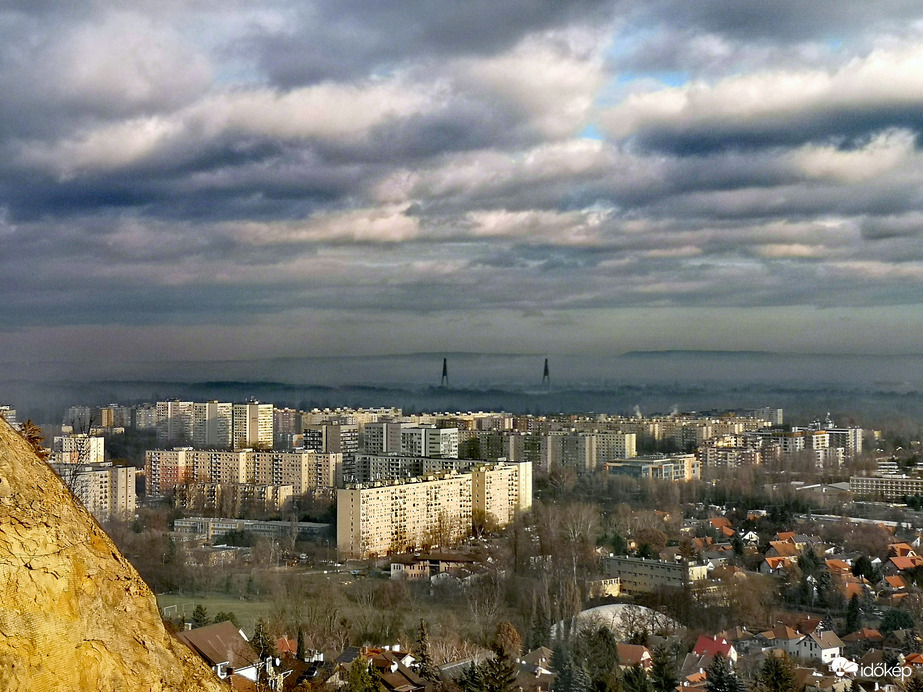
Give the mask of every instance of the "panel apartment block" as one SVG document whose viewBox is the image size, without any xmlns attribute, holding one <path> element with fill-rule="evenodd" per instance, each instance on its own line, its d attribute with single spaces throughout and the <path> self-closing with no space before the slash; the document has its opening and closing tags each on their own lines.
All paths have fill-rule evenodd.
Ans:
<svg viewBox="0 0 923 692">
<path fill-rule="evenodd" d="M 150 450 L 146 452 L 145 467 L 148 494 L 158 495 L 168 492 L 188 481 L 226 484 L 255 483 L 270 485 L 292 485 L 294 494 L 301 494 L 312 488 L 333 488 L 342 463 L 342 454 L 321 454 L 309 451 L 283 452 L 196 450 L 189 447 L 170 450 Z"/>
<path fill-rule="evenodd" d="M 520 511 L 527 511 L 532 505 L 532 470 L 530 462 L 509 464 L 484 464 L 469 473 L 448 472 L 442 475 L 407 480 L 356 485 L 337 492 L 337 545 L 342 557 L 361 559 L 400 553 L 437 545 L 445 547 L 471 534 L 475 507 L 480 517 L 489 512 L 499 526 L 505 525 Z"/>
<path fill-rule="evenodd" d="M 692 582 L 707 578 L 707 566 L 699 565 L 623 556 L 605 558 L 604 563 L 605 574 L 619 579 L 621 591 L 629 594 L 654 592 L 662 588 L 681 588 Z"/>
</svg>

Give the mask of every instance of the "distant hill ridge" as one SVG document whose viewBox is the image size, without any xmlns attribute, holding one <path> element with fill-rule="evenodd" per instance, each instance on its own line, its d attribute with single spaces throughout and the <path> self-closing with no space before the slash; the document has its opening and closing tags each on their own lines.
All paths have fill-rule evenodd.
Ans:
<svg viewBox="0 0 923 692">
<path fill-rule="evenodd" d="M 694 356 L 698 357 L 705 356 L 733 357 L 748 356 L 775 356 L 784 355 L 797 356 L 800 354 L 781 354 L 776 352 L 766 351 L 748 351 L 726 350 L 661 350 L 659 351 L 630 351 L 620 354 L 620 357 L 645 357 Z"/>
</svg>

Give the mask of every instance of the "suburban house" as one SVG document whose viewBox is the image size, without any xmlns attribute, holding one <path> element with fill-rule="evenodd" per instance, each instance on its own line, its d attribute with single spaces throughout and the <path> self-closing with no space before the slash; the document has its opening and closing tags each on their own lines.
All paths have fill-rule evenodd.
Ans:
<svg viewBox="0 0 923 692">
<path fill-rule="evenodd" d="M 798 648 L 798 644 L 806 636 L 791 628 L 783 625 L 779 625 L 771 630 L 761 632 L 757 637 L 765 647 L 781 650 L 790 656 L 799 656 L 801 653 Z"/>
<path fill-rule="evenodd" d="M 259 657 L 242 632 L 229 620 L 211 625 L 177 633 L 177 637 L 204 660 L 215 671 L 219 678 L 224 679 L 236 674 L 253 682 L 257 682 L 259 667 Z"/>
<path fill-rule="evenodd" d="M 824 631 L 822 632 L 813 632 L 803 637 L 796 645 L 796 655 L 806 659 L 817 659 L 826 664 L 842 654 L 845 645 L 833 631 Z"/>
</svg>

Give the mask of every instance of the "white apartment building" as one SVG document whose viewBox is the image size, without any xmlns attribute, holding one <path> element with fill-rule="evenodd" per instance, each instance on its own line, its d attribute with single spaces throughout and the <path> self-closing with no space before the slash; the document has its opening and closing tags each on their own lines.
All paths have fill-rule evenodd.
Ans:
<svg viewBox="0 0 923 692">
<path fill-rule="evenodd" d="M 350 423 L 322 423 L 304 425 L 304 445 L 306 449 L 324 453 L 340 453 L 345 460 L 349 460 L 359 450 L 359 425 Z"/>
<path fill-rule="evenodd" d="M 758 449 L 747 447 L 729 446 L 717 444 L 707 444 L 698 448 L 697 454 L 702 466 L 710 468 L 736 468 L 762 464 L 762 452 Z"/>
<path fill-rule="evenodd" d="M 590 433 L 572 431 L 556 438 L 561 443 L 560 462 L 561 467 L 574 469 L 579 475 L 595 471 L 597 462 L 597 438 L 595 433 Z"/>
<path fill-rule="evenodd" d="M 280 485 L 292 485 L 294 494 L 299 495 L 312 488 L 330 488 L 334 487 L 342 465 L 342 453 L 319 453 L 311 451 L 279 451 L 267 452 L 251 451 L 246 453 L 249 472 L 249 477 L 258 483 Z"/>
<path fill-rule="evenodd" d="M 97 436 L 92 436 L 85 434 L 73 434 L 69 435 L 55 436 L 53 440 L 52 454 L 48 462 L 52 463 L 101 464 L 105 462 L 105 438 Z"/>
<path fill-rule="evenodd" d="M 183 444 L 189 444 L 193 437 L 193 402 L 189 401 L 170 400 L 157 402 L 156 406 L 157 426 L 157 438 L 158 444 L 163 445 L 178 443 Z"/>
<path fill-rule="evenodd" d="M 93 410 L 88 406 L 71 406 L 65 412 L 62 425 L 70 427 L 72 431 L 80 433 L 87 433 L 91 426 L 95 424 L 93 420 Z"/>
<path fill-rule="evenodd" d="M 853 458 L 862 453 L 862 445 L 863 429 L 855 426 L 845 427 L 835 426 L 828 413 L 825 421 L 814 420 L 808 427 L 793 427 L 791 431 L 809 433 L 822 432 L 828 436 L 827 446 L 834 447 L 842 447 L 847 458 Z"/>
<path fill-rule="evenodd" d="M 482 462 L 475 460 L 434 457 L 423 457 L 395 454 L 367 454 L 359 453 L 352 460 L 344 461 L 342 478 L 344 483 L 349 484 L 368 483 L 378 481 L 391 481 L 426 476 L 454 471 L 465 472 Z"/>
<path fill-rule="evenodd" d="M 333 488 L 342 464 L 342 455 L 316 453 L 311 451 L 277 452 L 246 450 L 235 451 L 197 450 L 190 448 L 178 448 L 171 450 L 150 450 L 146 452 L 145 471 L 147 482 L 147 492 L 152 495 L 162 495 L 187 482 L 214 483 L 223 484 L 258 483 L 268 485 L 291 485 L 294 493 L 299 495 L 313 488 Z"/>
<path fill-rule="evenodd" d="M 0 405 L 0 418 L 3 418 L 14 429 L 18 427 L 17 414 L 15 408 L 9 405 Z"/>
<path fill-rule="evenodd" d="M 411 423 L 380 421 L 364 425 L 362 449 L 369 454 L 401 453 L 401 433 L 404 428 L 411 427 Z"/>
<path fill-rule="evenodd" d="M 126 428 L 131 426 L 131 408 L 127 406 L 123 406 L 116 403 L 111 404 L 94 409 L 93 416 L 93 425 L 103 428 Z"/>
<path fill-rule="evenodd" d="M 292 485 L 271 485 L 255 483 L 232 483 L 190 482 L 176 489 L 176 503 L 185 509 L 193 511 L 203 511 L 209 509 L 214 509 L 225 515 L 236 515 L 246 508 L 250 508 L 260 511 L 277 511 L 285 509 L 289 504 L 293 495 Z"/>
<path fill-rule="evenodd" d="M 233 405 L 229 402 L 208 401 L 203 403 L 195 402 L 192 407 L 193 425 L 192 443 L 196 448 L 230 449 L 232 445 L 233 413 Z"/>
<path fill-rule="evenodd" d="M 233 404 L 233 449 L 238 450 L 252 448 L 272 449 L 273 441 L 273 405 L 256 402 Z"/>
<path fill-rule="evenodd" d="M 472 517 L 471 476 L 451 473 L 442 476 L 391 483 L 379 483 L 337 490 L 337 544 L 339 553 L 344 557 L 361 559 L 405 552 L 427 546 L 446 545 L 459 541 L 470 533 Z"/>
<path fill-rule="evenodd" d="M 472 508 L 474 519 L 498 526 L 504 526 L 512 522 L 517 514 L 531 510 L 532 504 L 532 466 L 530 462 L 483 464 L 471 470 L 472 494 Z"/>
<path fill-rule="evenodd" d="M 157 428 L 157 409 L 156 405 L 144 404 L 133 408 L 131 414 L 131 425 L 137 430 L 148 430 Z"/>
<path fill-rule="evenodd" d="M 923 494 L 923 478 L 911 477 L 904 475 L 886 475 L 884 476 L 867 477 L 853 476 L 849 480 L 850 490 L 856 498 L 891 501 L 900 501 L 905 497 Z"/>
<path fill-rule="evenodd" d="M 136 510 L 135 478 L 137 470 L 133 467 L 113 466 L 109 464 L 60 464 L 54 463 L 50 465 L 88 510 L 100 521 L 115 519 L 125 520 L 133 518 Z"/>
<path fill-rule="evenodd" d="M 337 546 L 342 557 L 361 559 L 400 553 L 435 546 L 446 547 L 460 540 L 471 533 L 474 507 L 478 507 L 482 517 L 488 510 L 501 527 L 519 511 L 531 507 L 531 464 L 489 464 L 478 468 L 476 483 L 474 472 L 462 474 L 451 472 L 441 475 L 386 483 L 382 482 L 353 486 L 337 491 Z"/>
<path fill-rule="evenodd" d="M 752 411 L 752 416 L 765 421 L 769 423 L 770 426 L 781 426 L 783 423 L 783 408 L 762 407 Z"/>
<path fill-rule="evenodd" d="M 261 521 L 250 519 L 240 519 L 220 517 L 190 517 L 174 520 L 174 533 L 198 538 L 210 542 L 232 531 L 244 531 L 277 540 L 289 540 L 294 529 L 299 540 L 309 540 L 323 534 L 331 528 L 330 524 L 310 522 L 298 522 L 294 524 L 290 521 Z"/>
<path fill-rule="evenodd" d="M 637 435 L 633 433 L 626 433 L 610 431 L 601 431 L 596 433 L 597 463 L 603 463 L 613 461 L 617 459 L 629 459 L 637 456 Z"/>
<path fill-rule="evenodd" d="M 273 426 L 275 434 L 283 433 L 296 434 L 302 432 L 302 416 L 300 411 L 290 408 L 278 409 L 280 408 L 273 408 Z"/>
<path fill-rule="evenodd" d="M 416 426 L 414 427 L 405 427 L 400 430 L 401 447 L 400 452 L 405 455 L 427 457 L 458 458 L 458 428 L 437 428 L 433 426 Z"/>
</svg>

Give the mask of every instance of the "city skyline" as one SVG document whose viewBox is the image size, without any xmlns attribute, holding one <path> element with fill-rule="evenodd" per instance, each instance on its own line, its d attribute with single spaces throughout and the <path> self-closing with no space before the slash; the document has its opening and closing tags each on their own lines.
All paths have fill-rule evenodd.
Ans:
<svg viewBox="0 0 923 692">
<path fill-rule="evenodd" d="M 923 327 L 923 206 L 918 145 L 923 99 L 923 10 L 918 3 L 736 2 L 732 13 L 718 2 L 408 3 L 388 7 L 352 2 L 271 0 L 258 6 L 201 1 L 185 3 L 72 3 L 61 7 L 8 2 L 0 11 L 0 241 L 0 351 L 5 362 L 102 362 L 461 352 L 595 355 L 672 349 L 828 353 L 919 353 Z"/>
</svg>

